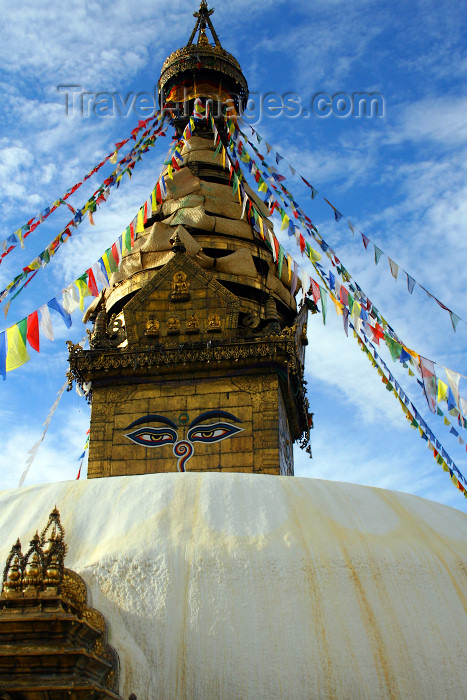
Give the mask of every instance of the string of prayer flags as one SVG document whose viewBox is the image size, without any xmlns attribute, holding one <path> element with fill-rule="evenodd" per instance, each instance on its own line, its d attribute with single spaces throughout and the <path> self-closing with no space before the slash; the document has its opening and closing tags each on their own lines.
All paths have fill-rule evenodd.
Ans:
<svg viewBox="0 0 467 700">
<path fill-rule="evenodd" d="M 432 294 L 422 285 L 416 282 L 417 281 L 397 263 L 391 258 L 366 235 L 360 232 L 365 250 L 369 250 L 369 243 L 373 245 L 375 263 L 377 266 L 383 254 L 388 260 L 389 268 L 392 275 L 397 280 L 400 270 L 406 276 L 408 293 L 412 294 L 416 284 L 430 297 L 436 301 L 438 305 L 449 313 L 454 332 L 455 332 L 459 321 L 467 322 L 455 313 Z M 332 210 L 335 221 L 345 220 L 353 235 L 356 229 L 353 223 L 347 218 L 325 197 L 310 183 L 286 160 L 292 175 L 298 174 L 303 183 L 310 189 L 312 200 L 318 195 Z M 264 163 L 264 159 L 258 151 L 256 147 L 248 138 L 243 131 L 239 131 L 251 147 Z M 243 120 L 244 124 L 251 129 L 256 138 L 259 145 L 263 139 L 257 131 L 249 124 Z M 283 159 L 268 143 L 269 148 L 268 152 L 273 151 L 276 155 L 276 163 Z M 284 180 L 287 178 L 280 176 Z"/>
<path fill-rule="evenodd" d="M 421 369 L 419 365 L 419 356 L 404 345 L 374 306 L 370 299 L 363 292 L 357 283 L 351 283 L 352 296 L 344 286 L 337 282 L 331 272 L 328 273 L 332 279 L 331 287 L 334 288 L 339 284 L 337 297 L 342 303 L 341 313 L 343 314 L 344 330 L 348 331 L 348 312 L 356 319 L 357 310 L 362 309 L 361 315 L 362 321 L 367 321 L 369 316 L 378 321 L 373 325 L 369 324 L 374 341 L 378 343 L 383 338 L 394 360 L 399 360 L 413 365 L 421 375 Z M 351 280 L 350 275 L 332 250 L 318 234 L 316 227 L 310 225 L 309 221 L 292 197 L 294 210 L 305 229 L 319 242 L 321 247 L 331 261 L 339 275 L 344 279 Z M 282 199 L 283 205 L 288 206 L 283 194 L 287 192 L 287 197 L 291 196 L 279 182 L 279 186 L 273 186 L 274 193 L 269 190 L 267 202 L 270 207 L 273 200 L 283 215 L 284 209 L 278 204 L 276 196 Z M 295 237 L 302 253 L 307 250 L 303 236 L 300 232 Z M 397 264 L 392 261 L 392 275 L 397 276 L 399 270 Z M 255 163 L 256 180 L 261 176 L 261 171 Z M 245 147 L 238 137 L 236 141 L 238 149 Z M 382 251 L 376 248 L 376 256 L 379 260 Z M 312 256 L 309 257 L 317 270 L 317 262 Z M 356 298 L 359 305 L 353 313 L 353 307 Z M 256 147 L 247 140 L 249 144 L 258 155 Z M 349 311 L 342 311 L 346 306 Z M 267 166 L 263 158 L 263 166 Z M 462 410 L 458 404 L 458 411 Z M 244 136 L 243 132 L 238 133 Z M 263 178 L 267 177 L 263 173 Z M 409 372 L 413 377 L 413 372 Z"/>
<path fill-rule="evenodd" d="M 145 133 L 146 134 L 120 162 L 119 166 L 120 170 L 115 169 L 112 175 L 104 181 L 98 190 L 90 197 L 82 208 L 76 211 L 75 216 L 44 250 L 11 281 L 0 294 L 0 303 L 5 300 L 7 296 L 15 293 L 12 299 L 23 289 L 30 280 L 30 276 L 34 276 L 36 272 L 49 264 L 58 250 L 72 235 L 72 229 L 76 229 L 83 220 L 83 213 L 95 211 L 98 206 L 107 201 L 112 186 L 118 185 L 123 174 L 127 169 L 133 167 L 141 158 L 141 154 L 146 151 L 149 145 L 154 145 L 156 134 L 160 135 L 168 128 L 164 122 L 160 125 L 156 122 L 154 126 Z M 123 163 L 127 163 L 123 171 L 121 167 Z M 6 317 L 9 306 L 5 310 Z M 152 129 L 156 129 L 152 135 Z"/>
<path fill-rule="evenodd" d="M 58 390 L 56 399 L 50 409 L 47 417 L 43 424 L 44 425 L 44 429 L 40 438 L 28 451 L 28 457 L 25 464 L 25 468 L 20 478 L 18 487 L 22 487 L 26 477 L 35 458 L 39 448 L 44 439 L 53 416 L 68 385 L 68 380 L 66 380 L 62 387 Z"/>
<path fill-rule="evenodd" d="M 80 479 L 82 467 L 86 453 L 89 447 L 89 437 L 90 429 L 88 429 L 86 435 L 87 435 L 82 454 L 78 457 L 78 461 L 80 461 L 79 469 L 77 474 L 76 481 Z"/>
<path fill-rule="evenodd" d="M 367 356 L 382 378 L 387 390 L 394 393 L 399 402 L 401 408 L 412 427 L 418 429 L 421 438 L 427 442 L 427 447 L 433 452 L 433 456 L 436 462 L 441 465 L 444 471 L 448 472 L 452 482 L 459 491 L 467 498 L 467 493 L 464 483 L 467 487 L 467 481 L 439 441 L 427 425 L 413 404 L 397 382 L 393 378 L 385 364 L 377 354 L 375 349 L 365 335 L 361 337 L 356 333 L 358 342 L 362 350 Z M 380 364 L 376 361 L 380 359 Z"/>
<path fill-rule="evenodd" d="M 75 215 L 76 211 L 66 200 L 80 188 L 83 184 L 103 167 L 107 161 L 113 164 L 117 163 L 118 153 L 131 139 L 127 138 L 122 141 L 116 143 L 114 151 L 108 155 L 88 172 L 83 178 L 70 188 L 66 190 L 64 194 L 44 209 L 0 243 L 0 262 L 19 244 L 24 249 L 24 240 L 42 223 L 55 211 L 61 206 L 66 205 L 71 212 Z M 136 131 L 146 128 L 147 124 L 154 120 L 161 120 L 161 114 L 159 113 L 143 121 L 140 121 Z M 90 219 L 92 222 L 92 214 L 89 212 Z"/>
<path fill-rule="evenodd" d="M 55 311 L 69 329 L 72 325 L 71 314 L 78 308 L 84 311 L 84 299 L 88 296 L 98 297 L 99 293 L 98 282 L 101 287 L 108 287 L 110 275 L 117 270 L 124 256 L 130 252 L 137 237 L 135 230 L 135 223 L 141 212 L 144 220 L 144 214 L 151 205 L 154 191 L 149 198 L 142 206 L 133 221 L 118 238 L 88 270 L 62 291 L 61 299 L 54 297 L 20 322 L 0 333 L 0 375 L 5 381 L 7 372 L 17 369 L 29 360 L 28 345 L 38 352 L 40 351 L 40 333 L 53 342 L 54 338 L 53 323 L 50 311 Z"/>
</svg>

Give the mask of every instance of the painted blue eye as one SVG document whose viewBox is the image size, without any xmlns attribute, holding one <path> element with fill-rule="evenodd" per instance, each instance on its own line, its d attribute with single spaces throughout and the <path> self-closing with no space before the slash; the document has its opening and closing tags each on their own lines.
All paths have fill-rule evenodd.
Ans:
<svg viewBox="0 0 467 700">
<path fill-rule="evenodd" d="M 129 439 L 135 443 L 147 447 L 156 447 L 175 443 L 177 439 L 177 432 L 167 427 L 162 428 L 142 427 L 134 431 L 125 435 Z"/>
<path fill-rule="evenodd" d="M 243 430 L 244 429 L 228 423 L 222 422 L 204 426 L 202 425 L 197 426 L 188 431 L 187 439 L 193 442 L 211 443 L 223 440 Z"/>
</svg>

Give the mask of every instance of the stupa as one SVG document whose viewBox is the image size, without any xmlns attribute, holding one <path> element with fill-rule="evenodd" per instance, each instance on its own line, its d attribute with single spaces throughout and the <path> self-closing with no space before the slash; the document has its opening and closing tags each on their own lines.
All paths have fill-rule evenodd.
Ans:
<svg viewBox="0 0 467 700">
<path fill-rule="evenodd" d="M 88 479 L 0 492 L 0 560 L 5 561 L 0 609 L 0 700 L 122 699 L 143 700 L 390 698 L 464 698 L 467 694 L 467 673 L 463 660 L 467 628 L 467 517 L 460 512 L 407 494 L 293 476 L 293 442 L 307 446 L 311 421 L 303 376 L 308 304 L 298 308 L 294 297 L 300 284 L 278 269 L 262 234 L 270 225 L 268 207 L 249 189 L 248 196 L 263 217 L 253 226 L 231 188 L 231 174 L 213 137 L 226 141 L 224 105 L 237 111 L 249 93 L 239 62 L 221 46 L 211 21 L 212 12 L 202 0 L 188 45 L 172 53 L 161 68 L 160 93 L 180 138 L 196 109 L 212 110 L 213 121 L 200 119 L 190 139 L 181 145 L 162 173 L 167 190 L 149 213 L 143 230 L 108 285 L 86 312 L 85 321 L 92 321 L 89 351 L 70 344 L 70 379 L 84 386 L 92 403 Z M 23 550 L 17 538 L 31 541 Z"/>
</svg>

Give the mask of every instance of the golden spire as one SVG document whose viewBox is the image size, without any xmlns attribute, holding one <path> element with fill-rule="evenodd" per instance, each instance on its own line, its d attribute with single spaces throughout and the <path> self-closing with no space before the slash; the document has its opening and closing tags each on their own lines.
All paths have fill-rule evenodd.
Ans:
<svg viewBox="0 0 467 700">
<path fill-rule="evenodd" d="M 193 42 L 197 31 L 199 31 L 197 44 L 205 44 L 209 42 L 206 35 L 206 28 L 208 26 L 216 46 L 222 49 L 219 39 L 211 21 L 210 16 L 214 13 L 214 9 L 209 9 L 206 0 L 201 0 L 199 11 L 192 14 L 197 20 L 194 28 L 187 45 L 190 46 Z"/>
</svg>

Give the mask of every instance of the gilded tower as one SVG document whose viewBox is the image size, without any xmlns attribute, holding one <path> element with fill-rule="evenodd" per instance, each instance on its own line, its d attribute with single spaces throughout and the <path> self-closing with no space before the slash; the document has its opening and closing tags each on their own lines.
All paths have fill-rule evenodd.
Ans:
<svg viewBox="0 0 467 700">
<path fill-rule="evenodd" d="M 213 11 L 202 1 L 188 45 L 170 55 L 163 65 L 159 85 L 162 106 L 169 110 L 179 143 L 176 162 L 165 163 L 163 196 L 154 204 L 143 229 L 104 292 L 87 311 L 84 320 L 93 322 L 89 350 L 70 349 L 70 370 L 79 383 L 89 385 L 92 402 L 88 478 L 174 471 L 230 471 L 293 475 L 293 444 L 309 431 L 309 416 L 303 378 L 304 354 L 306 342 L 306 306 L 298 310 L 295 298 L 300 283 L 290 278 L 287 268 L 278 271 L 265 233 L 272 225 L 268 206 L 244 183 L 248 197 L 262 217 L 252 222 L 244 203 L 231 188 L 232 168 L 215 139 L 215 132 L 224 148 L 228 147 L 225 113 L 235 115 L 248 98 L 248 86 L 237 60 L 222 47 L 210 19 Z M 181 138 L 196 105 L 203 114 L 188 140 Z"/>
</svg>

